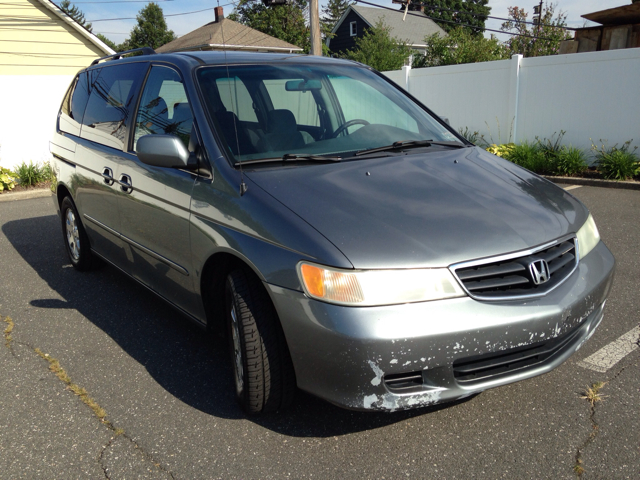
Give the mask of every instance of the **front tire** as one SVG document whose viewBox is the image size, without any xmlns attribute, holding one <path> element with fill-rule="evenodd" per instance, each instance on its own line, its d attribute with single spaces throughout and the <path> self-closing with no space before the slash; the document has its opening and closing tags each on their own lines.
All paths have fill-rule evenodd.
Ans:
<svg viewBox="0 0 640 480">
<path fill-rule="evenodd" d="M 74 268 L 79 271 L 86 271 L 93 268 L 95 259 L 91 251 L 89 241 L 76 208 L 70 197 L 66 196 L 62 201 L 60 211 L 61 211 L 62 231 L 68 256 Z"/>
<path fill-rule="evenodd" d="M 232 360 L 237 399 L 245 412 L 249 414 L 266 413 L 286 408 L 292 401 L 296 386 L 294 370 L 284 336 L 277 315 L 268 295 L 259 279 L 249 272 L 239 269 L 231 272 L 227 277 L 225 290 L 227 327 Z"/>
</svg>

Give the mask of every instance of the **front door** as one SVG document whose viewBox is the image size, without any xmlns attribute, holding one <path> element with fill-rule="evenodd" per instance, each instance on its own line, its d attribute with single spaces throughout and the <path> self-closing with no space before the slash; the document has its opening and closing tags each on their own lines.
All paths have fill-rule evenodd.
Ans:
<svg viewBox="0 0 640 480">
<path fill-rule="evenodd" d="M 143 135 L 170 134 L 178 136 L 188 148 L 192 129 L 193 118 L 180 74 L 175 69 L 161 65 L 153 65 L 148 75 L 136 115 L 132 144 L 117 172 L 118 180 L 130 187 L 121 185 L 123 192 L 119 197 L 120 225 L 131 274 L 150 288 L 195 317 L 202 317 L 201 303 L 193 288 L 194 267 L 192 261 L 189 231 L 191 197 L 196 175 L 185 170 L 150 166 L 141 162 L 135 153 L 137 140 Z"/>
</svg>

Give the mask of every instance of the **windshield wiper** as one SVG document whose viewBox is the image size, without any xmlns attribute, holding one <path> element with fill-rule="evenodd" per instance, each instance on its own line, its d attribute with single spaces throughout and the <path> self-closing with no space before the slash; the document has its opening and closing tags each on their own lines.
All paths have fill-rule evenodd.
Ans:
<svg viewBox="0 0 640 480">
<path fill-rule="evenodd" d="M 235 166 L 265 163 L 284 163 L 302 161 L 331 162 L 338 162 L 342 160 L 342 158 L 338 156 L 329 156 L 305 154 L 301 154 L 287 153 L 281 157 L 265 158 L 261 159 L 249 160 L 235 163 Z"/>
<path fill-rule="evenodd" d="M 358 156 L 372 153 L 397 150 L 420 147 L 428 147 L 432 145 L 449 146 L 455 148 L 465 148 L 467 145 L 457 142 L 426 140 L 405 140 L 401 141 L 397 141 L 390 145 L 363 150 L 356 152 L 354 156 Z"/>
</svg>

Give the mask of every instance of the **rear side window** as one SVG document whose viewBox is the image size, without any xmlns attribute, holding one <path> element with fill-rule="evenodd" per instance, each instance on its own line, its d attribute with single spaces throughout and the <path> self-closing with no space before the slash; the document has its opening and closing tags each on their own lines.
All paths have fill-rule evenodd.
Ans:
<svg viewBox="0 0 640 480">
<path fill-rule="evenodd" d="M 59 127 L 61 131 L 75 135 L 80 135 L 81 124 L 89 97 L 92 83 L 91 79 L 95 79 L 98 73 L 95 69 L 90 72 L 81 72 L 76 78 L 69 89 L 62 104 L 60 115 Z"/>
<path fill-rule="evenodd" d="M 103 67 L 93 85 L 82 122 L 83 126 L 81 132 L 82 137 L 113 148 L 122 149 L 126 142 L 127 126 L 134 107 L 134 100 L 143 76 L 146 71 L 148 64 L 144 63 L 131 63 L 118 65 Z"/>
</svg>

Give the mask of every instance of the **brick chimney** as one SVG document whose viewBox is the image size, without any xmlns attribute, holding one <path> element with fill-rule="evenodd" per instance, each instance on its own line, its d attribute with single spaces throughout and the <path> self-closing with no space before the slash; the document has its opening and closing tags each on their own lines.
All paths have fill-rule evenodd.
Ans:
<svg viewBox="0 0 640 480">
<path fill-rule="evenodd" d="M 215 22 L 217 23 L 224 19 L 223 9 L 224 8 L 219 6 L 214 8 L 215 18 Z"/>
</svg>

